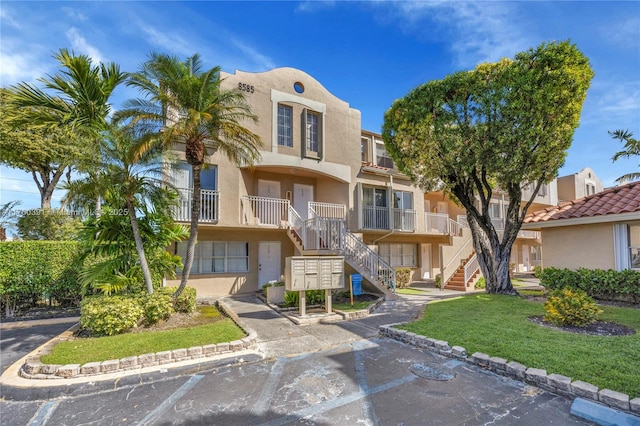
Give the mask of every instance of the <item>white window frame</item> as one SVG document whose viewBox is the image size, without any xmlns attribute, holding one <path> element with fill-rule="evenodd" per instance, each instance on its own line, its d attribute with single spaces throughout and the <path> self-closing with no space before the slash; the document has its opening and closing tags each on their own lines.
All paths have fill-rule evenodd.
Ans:
<svg viewBox="0 0 640 426">
<path fill-rule="evenodd" d="M 380 243 L 378 247 L 378 254 L 388 263 L 393 267 L 407 267 L 414 268 L 418 267 L 418 255 L 417 244 L 413 243 Z"/>
<path fill-rule="evenodd" d="M 395 164 L 393 160 L 389 155 L 383 140 L 375 139 L 375 162 L 377 166 L 393 169 L 395 168 Z M 390 164 L 387 163 L 390 162 Z"/>
<path fill-rule="evenodd" d="M 199 241 L 196 245 L 194 251 L 194 258 L 190 274 L 196 275 L 215 274 L 245 273 L 249 272 L 249 243 L 242 241 Z M 183 259 L 186 255 L 187 242 L 181 242 L 176 244 L 176 254 L 180 255 Z M 245 254 L 239 254 L 229 255 L 233 249 L 243 251 Z M 244 260 L 244 268 L 233 267 L 238 261 L 242 262 Z M 212 254 L 206 256 L 202 255 L 204 249 Z M 203 269 L 211 269 L 210 271 L 203 272 Z M 211 267 L 205 268 L 210 263 Z"/>
<path fill-rule="evenodd" d="M 290 106 L 282 104 L 278 104 L 277 134 L 278 146 L 293 147 L 293 108 Z"/>
<path fill-rule="evenodd" d="M 305 117 L 305 144 L 306 149 L 305 153 L 308 155 L 319 156 L 322 150 L 321 143 L 321 130 L 322 122 L 320 113 L 307 109 L 304 111 Z"/>
</svg>

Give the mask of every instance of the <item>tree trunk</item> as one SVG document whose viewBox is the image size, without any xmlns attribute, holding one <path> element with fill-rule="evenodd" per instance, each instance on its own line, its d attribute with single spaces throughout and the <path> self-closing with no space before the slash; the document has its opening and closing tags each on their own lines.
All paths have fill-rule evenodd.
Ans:
<svg viewBox="0 0 640 426">
<path fill-rule="evenodd" d="M 512 233 L 513 229 L 510 227 L 504 230 L 505 234 L 501 243 L 499 236 L 490 220 L 486 220 L 483 216 L 477 217 L 472 214 L 468 214 L 468 219 L 472 234 L 474 248 L 478 257 L 479 265 L 482 273 L 486 281 L 486 292 L 491 293 L 515 295 L 516 293 L 511 283 L 509 262 L 510 263 L 511 248 L 514 240 Z M 507 245 L 506 241 L 511 241 Z"/>
<path fill-rule="evenodd" d="M 148 265 L 141 236 L 140 233 L 133 200 L 127 197 L 127 203 L 132 229 L 140 264 L 142 270 L 145 283 L 147 288 L 148 294 L 153 294 L 154 290 L 151 274 Z"/>
<path fill-rule="evenodd" d="M 198 225 L 200 215 L 201 199 L 201 182 L 200 178 L 201 166 L 200 164 L 192 164 L 193 178 L 193 193 L 191 203 L 191 218 L 189 239 L 187 245 L 186 255 L 184 259 L 180 285 L 173 295 L 176 299 L 183 291 L 187 284 L 191 268 L 193 263 L 195 247 L 197 239 Z"/>
</svg>

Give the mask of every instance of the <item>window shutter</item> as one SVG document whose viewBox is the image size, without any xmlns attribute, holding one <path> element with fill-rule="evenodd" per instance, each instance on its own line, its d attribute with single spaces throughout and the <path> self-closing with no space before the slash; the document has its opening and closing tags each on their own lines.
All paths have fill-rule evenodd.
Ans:
<svg viewBox="0 0 640 426">
<path fill-rule="evenodd" d="M 302 109 L 301 120 L 301 151 L 302 157 L 306 157 L 307 155 L 307 142 L 307 108 Z"/>
<path fill-rule="evenodd" d="M 615 269 L 618 271 L 626 270 L 631 268 L 629 241 L 628 225 L 623 223 L 624 224 L 614 224 L 614 247 Z"/>
</svg>

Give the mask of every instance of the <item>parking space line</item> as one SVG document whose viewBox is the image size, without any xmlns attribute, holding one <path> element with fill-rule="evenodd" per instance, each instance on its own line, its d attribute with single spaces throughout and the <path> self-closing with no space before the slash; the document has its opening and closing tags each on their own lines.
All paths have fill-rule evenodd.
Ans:
<svg viewBox="0 0 640 426">
<path fill-rule="evenodd" d="M 361 391 L 348 395 L 308 407 L 294 412 L 273 420 L 263 423 L 257 426 L 278 426 L 287 424 L 299 419 L 314 416 L 351 403 L 372 395 L 409 383 L 418 377 L 414 375 L 410 375 L 372 388 L 365 392 Z"/>
<path fill-rule="evenodd" d="M 364 414 L 368 423 L 366 424 L 378 425 L 379 421 L 375 412 L 371 399 L 367 394 L 369 387 L 366 378 L 365 359 L 364 350 L 373 346 L 368 341 L 366 345 L 364 342 L 354 342 L 353 347 L 356 377 L 360 390 L 365 396 L 362 401 Z"/>
<path fill-rule="evenodd" d="M 266 413 L 276 392 L 278 383 L 279 383 L 287 360 L 285 357 L 279 357 L 273 366 L 268 378 L 256 403 L 252 409 L 250 414 L 260 417 Z"/>
<path fill-rule="evenodd" d="M 152 411 L 138 424 L 140 426 L 149 425 L 155 422 L 167 410 L 194 387 L 204 376 L 202 375 L 193 375 L 190 379 Z"/>
<path fill-rule="evenodd" d="M 58 406 L 60 401 L 50 401 L 40 406 L 28 424 L 28 426 L 37 426 L 46 425 L 49 420 Z"/>
</svg>

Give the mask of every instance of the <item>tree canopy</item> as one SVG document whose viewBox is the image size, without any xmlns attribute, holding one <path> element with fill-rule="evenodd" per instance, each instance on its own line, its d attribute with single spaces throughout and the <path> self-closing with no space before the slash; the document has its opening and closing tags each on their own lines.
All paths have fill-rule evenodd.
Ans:
<svg viewBox="0 0 640 426">
<path fill-rule="evenodd" d="M 612 138 L 624 143 L 624 149 L 615 153 L 611 160 L 614 162 L 622 158 L 629 158 L 632 156 L 640 156 L 640 140 L 633 138 L 633 133 L 627 130 L 622 130 L 620 129 L 613 132 L 609 132 Z M 631 172 L 621 176 L 616 179 L 616 182 L 623 183 L 640 179 L 640 172 Z"/>
<path fill-rule="evenodd" d="M 512 293 L 508 264 L 512 246 L 528 207 L 534 199 L 541 185 L 554 179 L 563 164 L 575 130 L 578 125 L 582 106 L 593 74 L 587 58 L 570 41 L 542 43 L 539 47 L 518 54 L 512 59 L 478 65 L 474 70 L 458 72 L 439 80 L 426 83 L 412 90 L 403 98 L 395 101 L 385 115 L 383 137 L 388 150 L 401 171 L 426 191 L 437 189 L 447 190 L 466 208 L 475 248 L 489 292 Z M 489 203 L 496 188 L 508 193 L 509 201 L 503 235 L 499 235 L 489 219 Z M 521 210 L 522 186 L 533 182 L 535 189 Z"/>
</svg>

